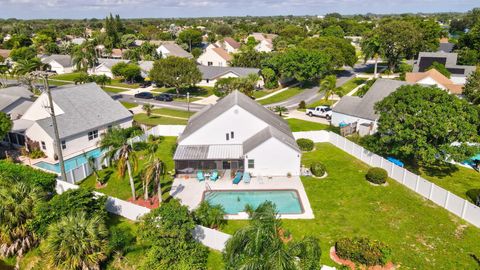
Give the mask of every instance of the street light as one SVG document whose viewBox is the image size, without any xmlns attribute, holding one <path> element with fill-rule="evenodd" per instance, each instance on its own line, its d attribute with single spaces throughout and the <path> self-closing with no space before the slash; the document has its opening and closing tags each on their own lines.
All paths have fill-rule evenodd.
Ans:
<svg viewBox="0 0 480 270">
<path fill-rule="evenodd" d="M 34 77 L 37 77 L 43 80 L 44 91 L 47 95 L 49 103 L 50 112 L 49 113 L 51 118 L 54 131 L 54 137 L 56 149 L 57 154 L 59 161 L 61 176 L 63 181 L 67 181 L 66 173 L 64 164 L 64 160 L 60 141 L 58 127 L 54 107 L 51 91 L 49 87 L 48 80 L 48 76 L 53 73 L 46 71 L 35 71 L 31 73 Z"/>
</svg>

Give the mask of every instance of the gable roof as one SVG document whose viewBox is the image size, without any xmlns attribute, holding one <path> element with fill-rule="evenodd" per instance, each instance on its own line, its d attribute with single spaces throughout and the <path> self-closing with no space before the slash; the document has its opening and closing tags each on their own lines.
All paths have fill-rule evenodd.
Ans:
<svg viewBox="0 0 480 270">
<path fill-rule="evenodd" d="M 227 38 L 224 38 L 224 42 L 229 44 L 232 48 L 236 49 L 240 48 L 241 44 L 233 39 L 234 38 L 229 37 L 225 37 Z"/>
<path fill-rule="evenodd" d="M 377 79 L 377 81 L 373 84 L 369 90 L 362 98 L 358 97 L 348 96 L 343 97 L 332 109 L 335 112 L 374 121 L 378 119 L 378 115 L 374 112 L 374 105 L 395 91 L 401 86 L 412 84 L 402 81 L 386 79 Z"/>
<path fill-rule="evenodd" d="M 452 74 L 454 76 L 468 76 L 472 72 L 476 70 L 476 66 L 457 65 L 458 53 L 434 52 L 420 52 L 418 59 L 414 64 L 412 72 L 425 72 L 428 68 L 432 66 L 433 62 L 437 62 L 444 65 Z"/>
<path fill-rule="evenodd" d="M 280 141 L 294 150 L 300 152 L 298 145 L 296 143 L 295 139 L 276 129 L 270 126 L 268 126 L 254 135 L 248 139 L 243 143 L 243 152 L 245 155 L 263 143 L 271 138 L 274 138 Z"/>
<path fill-rule="evenodd" d="M 41 60 L 42 62 L 43 63 L 48 64 L 52 62 L 53 61 L 57 62 L 59 64 L 64 67 L 72 67 L 73 65 L 72 57 L 69 55 L 65 55 L 53 54 L 51 55 L 46 57 Z"/>
<path fill-rule="evenodd" d="M 440 52 L 451 53 L 453 51 L 455 44 L 446 42 L 447 43 L 441 43 L 440 42 L 438 51 Z"/>
<path fill-rule="evenodd" d="M 184 131 L 179 138 L 179 143 L 183 140 L 217 117 L 236 105 L 242 108 L 267 124 L 285 135 L 294 139 L 293 135 L 287 122 L 283 119 L 245 95 L 236 90 L 225 97 L 221 99 L 214 105 L 204 110 L 198 112 L 192 117 L 190 119 Z"/>
<path fill-rule="evenodd" d="M 222 58 L 227 61 L 233 60 L 232 59 L 233 57 L 224 49 L 220 47 L 215 47 L 217 48 L 213 48 L 212 51 L 213 51 Z"/>
<path fill-rule="evenodd" d="M 272 40 L 278 36 L 275 34 L 268 34 L 256 32 L 255 32 L 250 35 L 254 37 L 256 41 L 269 40 L 271 41 Z"/>
<path fill-rule="evenodd" d="M 86 83 L 88 84 L 62 86 L 51 90 L 53 102 L 65 112 L 56 117 L 59 129 L 60 138 L 64 138 L 96 129 L 108 125 L 128 120 L 133 118 L 131 113 L 117 101 L 115 101 L 95 83 Z M 43 129 L 53 138 L 54 134 L 51 118 L 49 117 L 35 121 Z"/>
<path fill-rule="evenodd" d="M 254 68 L 231 67 L 210 66 L 206 66 L 201 65 L 197 66 L 202 74 L 202 79 L 207 80 L 205 79 L 211 80 L 216 79 L 222 76 L 231 72 L 235 74 L 239 77 L 245 77 L 249 75 L 250 74 L 258 74 L 260 71 L 260 69 Z"/>
<path fill-rule="evenodd" d="M 173 42 L 165 42 L 159 47 L 164 47 L 168 50 L 170 54 L 168 55 L 179 57 L 189 58 L 193 58 L 193 57 L 190 53 L 186 51 L 181 47 L 177 44 Z"/>
<path fill-rule="evenodd" d="M 146 71 L 144 72 L 149 72 L 153 67 L 153 65 L 154 61 L 139 61 L 138 64 L 141 70 Z"/>
<path fill-rule="evenodd" d="M 425 72 L 410 73 L 406 73 L 405 77 L 405 81 L 412 83 L 416 83 L 428 77 L 432 78 L 434 80 L 448 89 L 450 93 L 456 94 L 460 94 L 464 91 L 462 85 L 459 85 L 455 84 L 449 79 L 441 73 L 435 69 L 431 69 Z"/>
<path fill-rule="evenodd" d="M 117 59 L 102 58 L 98 58 L 98 61 L 99 65 L 97 67 L 101 65 L 105 66 L 110 69 L 116 64 L 120 63 L 121 62 L 129 63 L 130 62 L 129 60 Z"/>
</svg>

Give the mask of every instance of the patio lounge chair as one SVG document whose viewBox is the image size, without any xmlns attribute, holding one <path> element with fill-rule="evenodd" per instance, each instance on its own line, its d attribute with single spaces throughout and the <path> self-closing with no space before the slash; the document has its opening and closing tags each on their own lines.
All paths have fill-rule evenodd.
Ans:
<svg viewBox="0 0 480 270">
<path fill-rule="evenodd" d="M 204 171 L 199 170 L 201 171 L 197 171 L 197 178 L 199 182 L 200 180 L 200 182 L 205 180 L 205 178 L 203 172 Z"/>
<path fill-rule="evenodd" d="M 239 171 L 236 174 L 234 179 L 233 180 L 233 184 L 239 184 L 239 183 L 242 179 L 243 173 Z"/>
<path fill-rule="evenodd" d="M 245 172 L 243 176 L 243 180 L 246 184 L 250 183 L 251 177 L 250 173 L 249 172 Z"/>
<path fill-rule="evenodd" d="M 219 176 L 219 174 L 217 170 L 213 170 L 211 173 L 210 178 L 211 181 L 215 181 L 218 180 Z"/>
</svg>

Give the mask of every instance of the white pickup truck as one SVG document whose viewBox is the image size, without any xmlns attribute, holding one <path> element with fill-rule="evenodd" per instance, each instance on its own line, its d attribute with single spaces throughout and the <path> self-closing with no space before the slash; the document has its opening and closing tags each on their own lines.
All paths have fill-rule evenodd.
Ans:
<svg viewBox="0 0 480 270">
<path fill-rule="evenodd" d="M 311 117 L 313 116 L 322 117 L 327 119 L 330 120 L 332 116 L 332 111 L 330 107 L 326 106 L 318 106 L 314 108 L 309 108 L 306 110 L 306 114 Z"/>
</svg>

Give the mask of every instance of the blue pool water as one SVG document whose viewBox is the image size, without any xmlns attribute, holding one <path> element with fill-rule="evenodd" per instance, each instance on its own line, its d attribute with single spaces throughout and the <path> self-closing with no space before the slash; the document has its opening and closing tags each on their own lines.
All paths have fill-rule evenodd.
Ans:
<svg viewBox="0 0 480 270">
<path fill-rule="evenodd" d="M 476 155 L 470 158 L 470 159 L 463 162 L 461 163 L 466 164 L 472 166 L 474 166 L 474 164 L 473 160 L 480 160 L 480 153 Z"/>
<path fill-rule="evenodd" d="M 211 204 L 219 204 L 223 206 L 227 214 L 237 214 L 244 211 L 246 205 L 249 204 L 254 208 L 258 207 L 262 203 L 269 200 L 275 204 L 279 214 L 300 214 L 304 212 L 297 192 L 294 190 L 278 190 L 276 191 L 206 191 L 204 199 L 208 201 Z"/>
<path fill-rule="evenodd" d="M 96 148 L 98 149 L 95 149 L 66 160 L 64 161 L 65 167 L 65 171 L 67 172 L 81 166 L 82 165 L 88 162 L 87 159 L 91 157 L 97 158 L 101 156 L 102 152 L 100 148 Z M 33 165 L 53 172 L 60 173 L 60 167 L 58 162 L 54 164 L 48 163 L 43 161 L 35 164 Z"/>
</svg>

